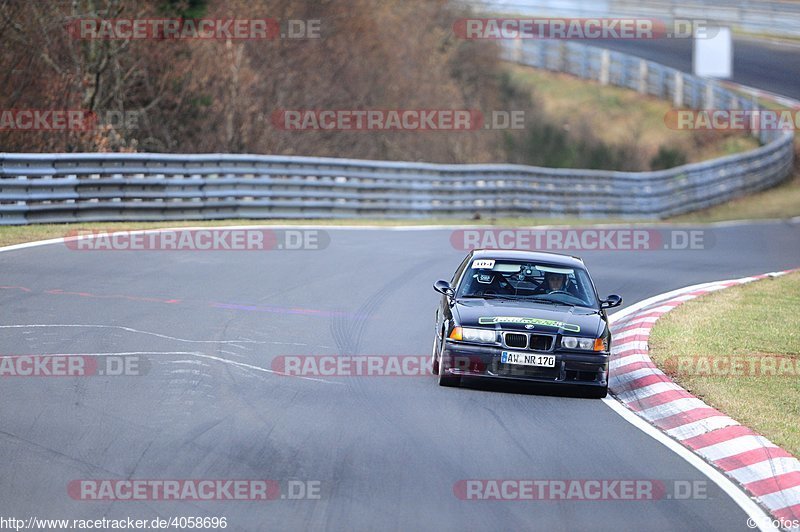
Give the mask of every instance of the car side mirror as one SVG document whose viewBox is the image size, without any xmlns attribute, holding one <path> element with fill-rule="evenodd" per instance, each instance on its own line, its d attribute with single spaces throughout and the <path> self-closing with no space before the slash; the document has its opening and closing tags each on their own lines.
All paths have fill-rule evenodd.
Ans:
<svg viewBox="0 0 800 532">
<path fill-rule="evenodd" d="M 434 290 L 440 293 L 449 297 L 454 297 L 454 291 L 448 281 L 442 280 L 437 280 L 433 286 Z"/>
<path fill-rule="evenodd" d="M 621 296 L 615 294 L 611 294 L 605 299 L 601 301 L 601 308 L 612 308 L 617 307 L 621 305 L 623 300 Z"/>
</svg>

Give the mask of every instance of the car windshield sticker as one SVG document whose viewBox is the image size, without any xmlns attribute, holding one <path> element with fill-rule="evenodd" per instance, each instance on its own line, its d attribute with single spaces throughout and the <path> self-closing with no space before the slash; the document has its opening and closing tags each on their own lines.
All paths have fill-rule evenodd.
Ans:
<svg viewBox="0 0 800 532">
<path fill-rule="evenodd" d="M 537 265 L 535 268 L 541 272 L 563 274 L 567 275 L 571 274 L 575 271 L 570 268 L 560 268 L 549 266 Z"/>
<path fill-rule="evenodd" d="M 491 259 L 484 259 L 480 260 L 474 260 L 472 265 L 472 269 L 492 269 L 495 264 L 495 260 Z"/>
<path fill-rule="evenodd" d="M 479 283 L 484 284 L 491 284 L 494 278 L 494 276 L 490 274 L 478 274 L 477 279 Z"/>
<path fill-rule="evenodd" d="M 571 324 L 553 320 L 535 318 L 517 317 L 504 317 L 480 317 L 477 322 L 482 325 L 503 324 L 513 324 L 536 325 L 558 328 L 568 331 L 575 332 L 580 332 L 580 327 L 575 324 Z"/>
</svg>

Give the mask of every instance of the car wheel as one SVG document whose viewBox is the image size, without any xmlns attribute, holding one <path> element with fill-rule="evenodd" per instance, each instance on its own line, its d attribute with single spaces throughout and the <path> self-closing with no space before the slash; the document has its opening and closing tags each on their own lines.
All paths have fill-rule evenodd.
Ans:
<svg viewBox="0 0 800 532">
<path fill-rule="evenodd" d="M 440 357 L 438 367 L 438 383 L 440 386 L 451 387 L 456 387 L 460 385 L 461 381 L 461 375 L 454 375 L 446 371 L 448 365 L 446 361 Z"/>
</svg>

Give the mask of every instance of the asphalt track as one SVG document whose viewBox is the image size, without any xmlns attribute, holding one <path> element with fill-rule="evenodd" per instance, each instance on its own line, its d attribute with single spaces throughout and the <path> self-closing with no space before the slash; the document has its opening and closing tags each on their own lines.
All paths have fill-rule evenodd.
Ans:
<svg viewBox="0 0 800 532">
<path fill-rule="evenodd" d="M 800 79 L 796 74 L 800 69 L 800 45 L 741 38 L 735 38 L 733 44 L 733 74 L 731 81 L 747 86 L 768 91 L 800 101 Z M 589 44 L 638 56 L 690 73 L 692 72 L 692 55 L 693 43 L 692 39 L 659 39 L 655 40 L 595 40 Z"/>
<path fill-rule="evenodd" d="M 462 479 L 651 479 L 665 482 L 705 480 L 700 472 L 618 415 L 602 401 L 516 391 L 504 394 L 490 387 L 439 388 L 432 377 L 328 377 L 319 382 L 267 373 L 275 356 L 297 354 L 428 354 L 433 334 L 434 280 L 448 278 L 465 253 L 450 246 L 450 230 L 329 230 L 331 242 L 325 250 L 253 252 L 77 252 L 59 244 L 0 252 L 0 354 L 91 353 L 139 353 L 151 363 L 147 375 L 118 377 L 8 377 L 0 379 L 0 516 L 59 518 L 225 516 L 231 530 L 513 530 L 747 530 L 745 513 L 712 483 L 705 499 L 637 501 L 464 501 L 454 495 L 453 486 Z M 652 295 L 696 283 L 800 266 L 800 224 L 786 221 L 711 228 L 713 247 L 688 251 L 598 251 L 582 253 L 601 294 L 620 293 L 628 305 Z M 321 489 L 319 500 L 174 502 L 82 501 L 68 497 L 67 484 L 76 479 L 208 479 L 319 480 Z"/>
</svg>

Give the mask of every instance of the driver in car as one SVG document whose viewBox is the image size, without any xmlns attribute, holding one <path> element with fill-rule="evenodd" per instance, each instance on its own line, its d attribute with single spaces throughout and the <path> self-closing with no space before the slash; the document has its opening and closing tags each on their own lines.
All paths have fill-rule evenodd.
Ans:
<svg viewBox="0 0 800 532">
<path fill-rule="evenodd" d="M 549 272 L 545 272 L 544 279 L 542 284 L 537 291 L 545 293 L 550 293 L 556 291 L 564 291 L 567 277 L 565 274 Z"/>
</svg>

